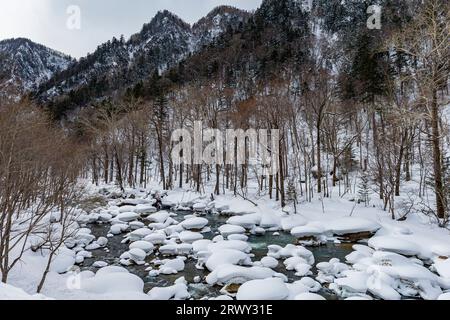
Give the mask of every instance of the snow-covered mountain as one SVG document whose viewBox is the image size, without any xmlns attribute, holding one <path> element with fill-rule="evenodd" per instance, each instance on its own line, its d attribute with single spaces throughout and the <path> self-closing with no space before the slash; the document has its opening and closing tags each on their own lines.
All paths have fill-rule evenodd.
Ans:
<svg viewBox="0 0 450 320">
<path fill-rule="evenodd" d="M 131 86 L 150 77 L 155 71 L 162 73 L 205 46 L 210 44 L 227 30 L 237 28 L 250 16 L 249 12 L 226 6 L 216 8 L 197 23 L 191 26 L 176 15 L 168 11 L 160 11 L 149 23 L 144 25 L 140 32 L 131 36 L 129 40 L 115 38 L 99 46 L 95 52 L 82 59 L 63 72 L 59 73 L 49 81 L 41 86 L 38 94 L 40 101 L 49 101 L 61 95 L 72 94 L 72 104 L 83 105 L 94 99 L 101 99 L 106 96 L 110 96 L 123 89 Z"/>
<path fill-rule="evenodd" d="M 207 16 L 199 20 L 192 28 L 197 49 L 201 49 L 202 46 L 210 44 L 217 38 L 230 28 L 234 29 L 242 27 L 245 21 L 250 17 L 249 13 L 230 6 L 220 6 L 211 11 Z"/>
<path fill-rule="evenodd" d="M 49 80 L 54 74 L 67 68 L 73 61 L 71 57 L 26 39 L 21 38 L 0 41 L 0 99 L 12 99 L 16 100 L 22 95 L 37 88 L 40 84 Z"/>
</svg>

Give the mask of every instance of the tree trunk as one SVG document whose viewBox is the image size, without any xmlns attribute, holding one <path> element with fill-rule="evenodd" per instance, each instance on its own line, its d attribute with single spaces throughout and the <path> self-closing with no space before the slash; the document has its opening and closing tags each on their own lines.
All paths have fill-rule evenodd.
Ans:
<svg viewBox="0 0 450 320">
<path fill-rule="evenodd" d="M 434 179 L 436 199 L 436 211 L 437 215 L 440 219 L 444 219 L 446 214 L 446 205 L 444 195 L 444 190 L 442 172 L 442 158 L 440 144 L 439 116 L 438 104 L 437 99 L 437 92 L 435 89 L 433 93 L 431 122 L 432 128 L 432 135 L 433 159 Z"/>
</svg>

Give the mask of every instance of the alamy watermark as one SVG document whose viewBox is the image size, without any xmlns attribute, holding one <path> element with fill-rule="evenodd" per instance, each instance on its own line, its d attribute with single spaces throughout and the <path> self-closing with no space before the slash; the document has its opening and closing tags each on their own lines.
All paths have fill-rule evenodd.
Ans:
<svg viewBox="0 0 450 320">
<path fill-rule="evenodd" d="M 68 16 L 67 20 L 66 21 L 66 25 L 67 29 L 72 30 L 80 30 L 81 28 L 81 8 L 77 5 L 71 5 L 67 7 L 66 12 Z"/>
<path fill-rule="evenodd" d="M 177 129 L 172 132 L 171 141 L 175 144 L 171 154 L 173 164 L 178 165 L 199 165 L 203 164 L 214 165 L 246 165 L 254 167 L 257 170 L 261 170 L 261 174 L 269 175 L 273 175 L 277 173 L 279 169 L 279 153 L 280 131 L 277 129 L 249 129 L 245 131 L 242 129 L 228 129 L 223 132 L 221 130 L 212 128 L 204 128 L 201 120 L 194 123 L 193 130 L 183 129 Z"/>
<path fill-rule="evenodd" d="M 367 8 L 367 14 L 371 14 L 370 15 L 367 21 L 367 28 L 371 29 L 371 30 L 375 29 L 379 29 L 378 30 L 382 28 L 381 17 L 382 19 L 382 7 L 378 5 L 372 5 Z"/>
</svg>

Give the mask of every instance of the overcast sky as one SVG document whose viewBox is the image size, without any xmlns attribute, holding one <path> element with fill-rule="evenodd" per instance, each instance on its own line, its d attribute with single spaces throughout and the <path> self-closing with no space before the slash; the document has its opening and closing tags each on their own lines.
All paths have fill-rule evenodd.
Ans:
<svg viewBox="0 0 450 320">
<path fill-rule="evenodd" d="M 93 52 L 98 45 L 110 39 L 114 36 L 119 37 L 122 33 L 127 38 L 132 34 L 140 31 L 143 24 L 149 22 L 154 15 L 160 10 L 166 9 L 176 14 L 189 23 L 194 23 L 218 5 L 230 5 L 247 10 L 254 10 L 261 4 L 262 0 L 0 0 L 0 40 L 16 37 L 25 37 L 78 58 L 85 55 L 89 52 Z M 72 26 L 76 27 L 76 20 L 70 19 L 77 16 L 67 12 L 69 8 L 74 5 L 80 7 L 81 29 L 67 28 L 68 19 Z"/>
</svg>

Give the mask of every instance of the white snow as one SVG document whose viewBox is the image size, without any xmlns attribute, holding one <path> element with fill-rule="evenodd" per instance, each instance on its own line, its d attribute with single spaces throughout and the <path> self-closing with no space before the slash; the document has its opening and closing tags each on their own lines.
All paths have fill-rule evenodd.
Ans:
<svg viewBox="0 0 450 320">
<path fill-rule="evenodd" d="M 168 275 L 171 274 L 176 274 L 179 272 L 183 271 L 185 267 L 185 264 L 184 259 L 180 258 L 172 259 L 173 260 L 168 259 L 160 261 L 161 264 L 159 269 L 159 273 Z"/>
<path fill-rule="evenodd" d="M 272 269 L 277 267 L 279 263 L 275 258 L 271 257 L 263 257 L 260 261 L 263 267 L 272 268 Z"/>
<path fill-rule="evenodd" d="M 261 222 L 261 216 L 258 214 L 245 214 L 247 215 L 240 216 L 236 216 L 232 217 L 227 220 L 227 224 L 235 225 L 240 226 L 247 229 L 251 229 L 257 225 Z"/>
<path fill-rule="evenodd" d="M 166 211 L 160 211 L 150 215 L 146 218 L 146 220 L 157 223 L 164 223 L 170 216 L 170 214 Z"/>
<path fill-rule="evenodd" d="M 326 300 L 324 297 L 314 293 L 300 293 L 299 295 L 295 296 L 294 300 Z"/>
<path fill-rule="evenodd" d="M 139 248 L 133 248 L 128 251 L 128 252 L 130 259 L 137 263 L 144 261 L 147 255 L 147 253 L 143 250 Z"/>
<path fill-rule="evenodd" d="M 108 267 L 99 270 L 94 277 L 85 279 L 81 281 L 81 289 L 89 293 L 100 294 L 113 299 L 142 299 L 146 296 L 143 293 L 144 284 L 143 280 L 123 269 L 111 268 L 107 269 Z"/>
<path fill-rule="evenodd" d="M 187 289 L 187 286 L 184 278 L 179 278 L 173 286 L 162 288 L 155 287 L 148 292 L 148 294 L 151 300 L 184 300 L 190 298 L 190 295 Z"/>
<path fill-rule="evenodd" d="M 191 218 L 187 219 L 180 223 L 183 228 L 187 230 L 190 230 L 195 229 L 199 230 L 203 228 L 208 224 L 208 220 L 204 218 L 198 217 L 194 217 L 196 218 Z"/>
<path fill-rule="evenodd" d="M 51 267 L 50 265 L 50 270 L 59 273 L 64 273 L 68 271 L 74 266 L 75 262 L 75 253 L 71 250 L 64 248 L 60 250 L 59 251 L 59 252 L 52 262 Z"/>
<path fill-rule="evenodd" d="M 208 245 L 208 250 L 212 252 L 213 252 L 224 249 L 232 249 L 248 253 L 251 251 L 251 246 L 246 242 L 238 240 L 222 240 L 224 241 L 219 241 Z"/>
<path fill-rule="evenodd" d="M 293 228 L 306 225 L 308 221 L 303 217 L 300 215 L 294 215 L 286 217 L 285 217 L 281 219 L 281 226 L 283 230 L 288 232 L 292 230 Z"/>
<path fill-rule="evenodd" d="M 450 259 L 444 259 L 446 260 L 438 259 L 434 262 L 434 265 L 433 265 L 436 270 L 438 274 L 444 278 L 446 278 L 450 279 Z"/>
<path fill-rule="evenodd" d="M 286 285 L 282 279 L 276 278 L 265 279 L 255 280 L 249 281 L 243 284 L 239 289 L 236 296 L 237 300 L 282 300 L 286 299 L 289 295 L 289 291 Z"/>
<path fill-rule="evenodd" d="M 226 224 L 221 226 L 218 229 L 222 236 L 227 237 L 231 236 L 229 235 L 240 234 L 244 234 L 246 231 L 246 229 L 242 227 L 237 225 Z"/>
<path fill-rule="evenodd" d="M 342 235 L 355 233 L 366 232 L 375 232 L 381 228 L 379 224 L 373 221 L 366 219 L 354 217 L 342 217 L 325 223 L 325 228 L 331 232 L 336 235 Z"/>
<path fill-rule="evenodd" d="M 115 218 L 123 222 L 130 222 L 135 220 L 139 218 L 139 216 L 137 213 L 131 212 L 125 212 L 121 213 Z"/>
<path fill-rule="evenodd" d="M 211 285 L 216 284 L 222 284 L 224 285 L 230 283 L 242 284 L 248 281 L 259 279 L 264 279 L 274 277 L 279 277 L 284 280 L 288 280 L 285 276 L 277 273 L 270 268 L 260 267 L 252 266 L 254 267 L 249 267 L 230 265 L 226 265 L 222 264 L 213 270 L 206 278 L 206 282 Z"/>
<path fill-rule="evenodd" d="M 180 233 L 179 236 L 180 241 L 187 243 L 192 243 L 199 240 L 203 239 L 203 235 L 201 233 L 189 231 L 184 231 Z"/>
<path fill-rule="evenodd" d="M 368 242 L 369 246 L 377 250 L 389 251 L 397 253 L 404 255 L 412 256 L 420 254 L 420 248 L 413 242 L 396 237 L 392 236 L 377 236 L 372 238 Z"/>
<path fill-rule="evenodd" d="M 317 236 L 322 234 L 325 233 L 325 228 L 321 225 L 317 223 L 309 223 L 306 225 L 294 227 L 291 231 L 291 234 L 295 237 L 300 238 L 304 237 Z"/>
<path fill-rule="evenodd" d="M 45 296 L 40 294 L 31 295 L 27 293 L 23 290 L 4 283 L 0 282 L 0 300 L 48 300 L 50 299 Z"/>
<path fill-rule="evenodd" d="M 213 271 L 217 268 L 225 264 L 234 265 L 242 264 L 245 265 L 251 265 L 251 261 L 247 254 L 241 251 L 232 249 L 221 249 L 213 252 L 211 256 L 207 260 L 205 264 L 209 271 Z"/>
<path fill-rule="evenodd" d="M 143 250 L 146 254 L 148 254 L 152 252 L 154 248 L 154 246 L 151 242 L 145 241 L 137 241 L 130 244 L 129 248 L 130 250 L 136 248 Z"/>
</svg>

